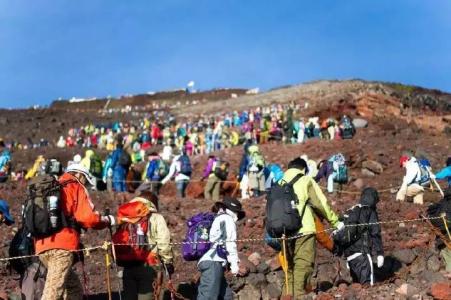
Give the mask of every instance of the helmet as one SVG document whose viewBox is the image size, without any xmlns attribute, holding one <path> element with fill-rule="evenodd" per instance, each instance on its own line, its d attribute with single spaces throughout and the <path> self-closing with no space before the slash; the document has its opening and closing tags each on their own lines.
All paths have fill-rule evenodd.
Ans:
<svg viewBox="0 0 451 300">
<path fill-rule="evenodd" d="M 87 168 L 80 164 L 76 163 L 75 164 L 71 164 L 71 165 L 67 167 L 66 172 L 70 172 L 79 173 L 85 176 L 87 180 L 91 185 L 95 185 L 95 181 L 94 179 Z"/>
</svg>

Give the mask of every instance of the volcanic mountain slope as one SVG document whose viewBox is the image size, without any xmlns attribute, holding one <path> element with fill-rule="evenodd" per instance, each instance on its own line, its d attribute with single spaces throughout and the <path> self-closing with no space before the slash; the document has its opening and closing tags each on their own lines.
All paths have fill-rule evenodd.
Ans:
<svg viewBox="0 0 451 300">
<path fill-rule="evenodd" d="M 403 98 L 374 92 L 379 83 L 349 82 L 323 82 L 307 84 L 308 90 L 302 91 L 302 86 L 272 91 L 261 95 L 240 97 L 225 107 L 215 103 L 201 107 L 190 108 L 192 113 L 238 110 L 263 104 L 284 102 L 309 103 L 308 110 L 301 111 L 300 115 L 319 114 L 323 116 L 338 116 L 345 112 L 352 116 L 363 115 L 371 121 L 367 129 L 359 129 L 354 139 L 333 141 L 309 140 L 304 144 L 296 145 L 266 144 L 261 147 L 267 162 L 278 162 L 285 168 L 289 160 L 304 153 L 316 160 L 321 160 L 338 151 L 343 152 L 349 161 L 351 182 L 343 187 L 343 192 L 327 196 L 336 212 L 342 212 L 357 202 L 359 193 L 364 186 L 373 186 L 381 191 L 381 200 L 378 209 L 381 221 L 400 221 L 382 225 L 384 246 L 388 262 L 384 272 L 391 275 L 383 279 L 372 288 L 363 288 L 358 285 L 349 285 L 349 277 L 343 261 L 339 267 L 343 281 L 337 280 L 336 258 L 319 246 L 316 270 L 313 285 L 319 289 L 319 299 L 389 299 L 410 297 L 428 299 L 439 292 L 436 283 L 445 283 L 441 287 L 449 285 L 449 280 L 445 276 L 443 263 L 435 247 L 435 237 L 426 223 L 405 221 L 418 218 L 425 210 L 426 206 L 395 202 L 393 193 L 402 180 L 403 172 L 398 163 L 399 155 L 406 150 L 420 150 L 428 155 L 435 170 L 441 167 L 450 152 L 450 140 L 440 127 L 414 122 L 421 116 L 445 124 L 450 112 L 450 95 L 432 91 L 419 91 L 417 96 L 410 90 L 411 104 L 416 103 L 413 99 L 431 95 L 438 105 L 433 109 L 426 102 L 411 109 L 400 108 Z M 275 258 L 275 253 L 262 242 L 265 199 L 259 198 L 243 202 L 248 217 L 239 224 L 239 238 L 251 238 L 259 241 L 238 243 L 241 256 L 251 273 L 247 278 L 230 280 L 239 299 L 270 299 L 271 291 L 280 291 L 283 275 L 273 260 L 268 261 L 269 269 L 262 263 L 253 267 L 246 257 L 257 251 L 262 256 L 261 262 Z M 175 188 L 173 182 L 162 189 L 161 212 L 167 219 L 174 241 L 182 241 L 185 231 L 185 221 L 195 213 L 208 210 L 212 204 L 202 198 L 202 182 L 192 182 L 188 189 L 188 198 L 181 201 L 175 199 Z M 100 251 L 91 253 L 86 259 L 85 266 L 90 294 L 106 293 L 104 257 Z M 7 183 L 0 186 L 0 198 L 5 199 L 10 203 L 14 215 L 19 216 L 26 186 L 22 183 Z M 182 261 L 179 247 L 175 245 L 176 271 L 174 283 L 190 282 L 196 271 L 195 263 Z M 101 211 L 107 207 L 113 210 L 131 196 L 92 192 L 94 204 Z M 17 275 L 8 273 L 6 268 L 0 266 L 0 291 L 17 292 Z M 110 237 L 107 231 L 90 231 L 81 237 L 86 247 L 101 244 Z M 231 170 L 237 171 L 242 152 L 241 146 L 216 153 L 231 162 Z M 0 229 L 0 252 L 2 257 L 6 257 L 7 245 L 14 233 L 3 225 Z M 199 180 L 207 156 L 193 158 L 194 180 Z M 81 112 L 72 116 L 78 122 L 97 121 L 102 118 L 93 113 Z M 18 152 L 13 154 L 31 165 L 38 149 L 23 154 Z M 425 198 L 427 203 L 436 202 L 440 197 L 437 192 L 427 191 Z M 70 158 L 68 150 L 51 149 L 52 153 Z M 54 122 L 45 117 L 40 120 L 45 128 L 50 128 Z M 355 96 L 348 91 L 354 85 L 359 86 Z M 383 89 L 405 89 L 394 86 L 382 85 Z M 190 289 L 189 283 L 183 286 L 187 297 Z M 26 127 L 28 123 L 24 121 L 22 130 L 30 130 L 34 126 Z M 118 290 L 118 282 L 113 279 L 113 289 Z M 66 122 L 69 122 L 70 112 L 66 112 Z M 322 87 L 315 90 L 315 84 Z M 131 115 L 123 115 L 124 120 Z M 387 113 L 382 113 L 385 106 Z"/>
</svg>

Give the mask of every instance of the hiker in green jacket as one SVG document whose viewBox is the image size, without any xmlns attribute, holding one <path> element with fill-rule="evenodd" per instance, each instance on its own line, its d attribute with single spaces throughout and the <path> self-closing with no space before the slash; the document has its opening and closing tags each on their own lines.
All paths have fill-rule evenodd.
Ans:
<svg viewBox="0 0 451 300">
<path fill-rule="evenodd" d="M 339 222 L 338 217 L 329 205 L 327 200 L 320 187 L 311 176 L 302 176 L 298 181 L 294 183 L 293 187 L 299 201 L 298 206 L 298 211 L 302 212 L 306 206 L 302 220 L 302 227 L 299 231 L 300 237 L 295 240 L 291 240 L 288 244 L 289 249 L 287 255 L 288 267 L 288 294 L 291 294 L 295 299 L 311 291 L 310 281 L 313 273 L 315 254 L 316 229 L 315 222 L 315 216 L 328 221 L 335 229 L 340 229 L 344 226 L 342 222 Z M 297 175 L 301 173 L 305 174 L 307 167 L 306 161 L 298 157 L 290 162 L 282 180 L 283 184 L 291 181 Z M 287 294 L 287 287 L 285 286 L 283 290 L 283 294 Z"/>
</svg>

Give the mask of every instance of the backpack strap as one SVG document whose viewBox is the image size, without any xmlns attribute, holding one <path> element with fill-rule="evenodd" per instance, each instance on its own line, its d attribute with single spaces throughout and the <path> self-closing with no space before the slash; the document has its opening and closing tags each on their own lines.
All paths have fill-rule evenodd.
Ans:
<svg viewBox="0 0 451 300">
<path fill-rule="evenodd" d="M 292 186 L 305 175 L 301 173 L 300 173 L 296 175 L 291 181 L 286 183 L 287 185 Z"/>
</svg>

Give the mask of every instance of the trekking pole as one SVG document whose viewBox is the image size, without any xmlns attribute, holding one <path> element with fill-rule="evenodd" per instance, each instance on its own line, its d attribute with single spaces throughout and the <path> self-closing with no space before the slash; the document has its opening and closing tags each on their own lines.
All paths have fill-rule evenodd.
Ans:
<svg viewBox="0 0 451 300">
<path fill-rule="evenodd" d="M 287 258 L 286 253 L 287 255 L 286 246 L 286 237 L 284 233 L 282 236 L 282 247 L 284 262 L 284 266 L 285 264 L 286 268 L 284 268 L 285 281 L 286 291 L 286 295 L 289 295 L 288 278 L 288 265 Z"/>
<path fill-rule="evenodd" d="M 110 232 L 111 248 L 112 256 L 113 260 L 112 264 L 115 270 L 116 275 L 115 278 L 119 281 L 117 282 L 119 291 L 118 290 L 119 299 L 122 300 L 121 291 L 121 283 L 118 276 L 119 272 L 117 264 L 117 260 L 114 242 L 113 241 L 113 235 L 112 226 L 108 224 L 109 234 Z M 107 208 L 104 213 L 106 215 L 110 215 L 110 210 L 111 209 Z"/>
<path fill-rule="evenodd" d="M 173 300 L 175 299 L 175 295 L 173 289 L 171 277 L 171 275 L 170 275 L 168 270 L 165 264 L 163 262 L 163 267 L 165 271 L 165 275 L 166 275 L 168 279 L 168 283 L 167 283 L 171 296 L 171 300 Z"/>
<path fill-rule="evenodd" d="M 437 182 L 436 179 L 431 176 L 431 172 L 428 168 L 428 172 L 431 179 L 434 184 L 435 184 L 439 191 L 442 197 L 444 197 L 444 193 L 440 186 Z"/>
<path fill-rule="evenodd" d="M 108 299 L 111 300 L 112 300 L 112 294 L 110 278 L 110 259 L 108 249 L 108 245 L 106 245 L 105 254 L 106 273 L 106 280 L 108 292 Z"/>
<path fill-rule="evenodd" d="M 448 227 L 445 213 L 444 212 L 441 216 L 442 219 L 447 233 L 449 239 L 451 242 L 451 235 Z"/>
</svg>

